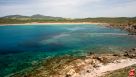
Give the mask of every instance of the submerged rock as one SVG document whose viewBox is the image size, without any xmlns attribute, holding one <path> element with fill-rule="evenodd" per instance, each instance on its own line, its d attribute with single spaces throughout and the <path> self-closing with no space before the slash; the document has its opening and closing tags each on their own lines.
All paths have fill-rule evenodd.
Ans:
<svg viewBox="0 0 136 77">
<path fill-rule="evenodd" d="M 93 52 L 89 52 L 88 54 L 89 56 L 95 54 Z"/>
</svg>

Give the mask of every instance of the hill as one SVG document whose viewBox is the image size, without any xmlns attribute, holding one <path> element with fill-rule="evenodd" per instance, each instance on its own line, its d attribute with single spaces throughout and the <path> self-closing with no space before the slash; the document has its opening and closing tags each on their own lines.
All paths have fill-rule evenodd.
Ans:
<svg viewBox="0 0 136 77">
<path fill-rule="evenodd" d="M 9 18 L 13 19 L 20 18 L 29 18 L 29 16 L 17 15 L 7 15 L 9 16 L 0 17 L 3 18 Z"/>
<path fill-rule="evenodd" d="M 121 24 L 127 24 L 131 23 L 132 24 L 136 24 L 136 17 L 105 17 L 91 18 L 81 18 L 71 19 L 59 17 L 47 16 L 42 15 L 38 14 L 37 14 L 30 16 L 16 15 L 11 15 L 5 16 L 0 18 L 0 24 L 17 24 L 22 23 L 20 24 L 26 23 L 39 22 L 39 23 L 54 22 L 61 22 L 59 23 L 63 22 L 67 22 L 72 23 L 70 22 L 74 23 L 73 22 L 75 23 L 80 22 L 88 22 L 101 23 L 105 23 L 116 24 L 120 25 Z"/>
<path fill-rule="evenodd" d="M 47 16 L 42 15 L 38 14 L 37 14 L 30 16 L 30 18 L 37 19 L 64 19 L 60 17 Z"/>
</svg>

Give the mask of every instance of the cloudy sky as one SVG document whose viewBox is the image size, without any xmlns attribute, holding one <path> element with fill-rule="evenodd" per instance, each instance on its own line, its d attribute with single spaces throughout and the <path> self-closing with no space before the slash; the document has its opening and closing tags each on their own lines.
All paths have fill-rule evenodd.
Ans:
<svg viewBox="0 0 136 77">
<path fill-rule="evenodd" d="M 11 15 L 17 14 L 26 15 L 41 14 L 49 16 L 69 17 L 75 18 L 88 17 L 131 17 L 136 16 L 136 0 L 0 0 L 0 16 Z"/>
</svg>

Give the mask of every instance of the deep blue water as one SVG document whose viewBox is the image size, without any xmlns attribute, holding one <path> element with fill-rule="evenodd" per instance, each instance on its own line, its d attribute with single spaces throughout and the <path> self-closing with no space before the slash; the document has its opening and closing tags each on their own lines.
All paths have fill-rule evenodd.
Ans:
<svg viewBox="0 0 136 77">
<path fill-rule="evenodd" d="M 136 47 L 136 37 L 127 35 L 128 33 L 119 29 L 108 28 L 103 26 L 84 24 L 76 24 L 70 25 L 66 24 L 68 25 L 25 25 L 5 26 L 0 26 L 0 77 L 2 77 L 18 71 L 22 70 L 31 66 L 33 66 L 32 65 L 34 61 L 38 61 L 44 58 L 56 56 L 62 56 L 67 54 L 72 55 L 80 56 L 81 55 L 85 55 L 89 52 L 113 52 L 120 51 L 121 48 L 130 48 Z"/>
</svg>

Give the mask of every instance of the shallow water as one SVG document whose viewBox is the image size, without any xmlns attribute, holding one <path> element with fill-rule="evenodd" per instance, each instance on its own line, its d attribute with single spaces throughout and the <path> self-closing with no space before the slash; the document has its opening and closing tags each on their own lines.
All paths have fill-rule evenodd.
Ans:
<svg viewBox="0 0 136 77">
<path fill-rule="evenodd" d="M 71 55 L 76 56 L 86 55 L 89 52 L 102 52 L 100 53 L 107 52 L 117 52 L 121 50 L 119 49 L 126 48 L 131 48 L 136 47 L 136 37 L 127 35 L 128 33 L 119 29 L 108 28 L 104 26 L 85 24 L 70 24 L 64 25 L 60 24 L 62 25 L 26 25 L 4 26 L 0 26 L 0 77 L 16 72 L 29 67 L 33 65 L 33 63 L 40 60 L 44 58 L 56 56 L 62 56 L 67 54 Z"/>
</svg>

